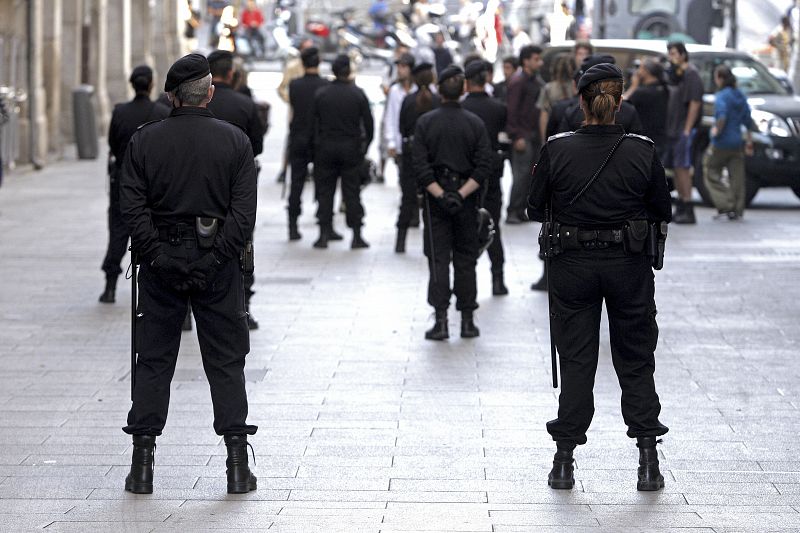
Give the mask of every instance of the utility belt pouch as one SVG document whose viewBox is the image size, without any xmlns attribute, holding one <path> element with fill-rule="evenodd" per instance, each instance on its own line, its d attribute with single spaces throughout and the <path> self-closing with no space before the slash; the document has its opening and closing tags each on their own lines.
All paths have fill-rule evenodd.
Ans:
<svg viewBox="0 0 800 533">
<path fill-rule="evenodd" d="M 559 234 L 562 227 L 560 223 L 556 222 L 544 222 L 542 225 L 539 236 L 539 244 L 540 248 L 539 255 L 542 259 L 550 257 L 554 257 L 561 254 L 563 250 L 560 244 Z"/>
<path fill-rule="evenodd" d="M 578 250 L 583 248 L 578 239 L 578 228 L 576 227 L 559 225 L 557 236 L 561 250 Z"/>
<path fill-rule="evenodd" d="M 645 250 L 646 245 L 649 233 L 649 225 L 647 220 L 629 220 L 623 229 L 623 247 L 625 252 L 630 255 L 641 255 Z"/>
<path fill-rule="evenodd" d="M 254 273 L 254 255 L 253 240 L 247 240 L 243 249 L 240 255 L 240 267 L 243 273 L 249 275 Z"/>
<path fill-rule="evenodd" d="M 665 244 L 668 233 L 668 222 L 662 222 L 649 223 L 649 229 L 647 243 L 647 252 L 652 258 L 652 267 L 656 270 L 662 270 L 665 250 Z"/>
<path fill-rule="evenodd" d="M 196 235 L 198 247 L 199 249 L 206 250 L 213 248 L 214 243 L 219 227 L 218 219 L 209 217 L 196 217 Z"/>
</svg>

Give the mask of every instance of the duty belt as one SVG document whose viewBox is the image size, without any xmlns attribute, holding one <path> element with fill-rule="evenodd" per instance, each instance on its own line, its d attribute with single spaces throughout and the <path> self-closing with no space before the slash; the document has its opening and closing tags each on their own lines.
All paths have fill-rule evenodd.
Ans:
<svg viewBox="0 0 800 533">
<path fill-rule="evenodd" d="M 558 235 L 562 249 L 566 250 L 573 249 L 602 249 L 614 245 L 622 245 L 624 238 L 624 229 L 583 230 L 577 227 L 567 226 L 561 225 L 558 230 Z"/>
<path fill-rule="evenodd" d="M 171 246 L 176 246 L 183 244 L 188 248 L 194 248 L 196 243 L 196 233 L 195 228 L 188 224 L 184 223 L 178 223 L 178 224 L 166 226 L 158 226 L 159 240 L 168 242 Z"/>
<path fill-rule="evenodd" d="M 434 171 L 435 179 L 444 190 L 449 191 L 458 190 L 469 178 L 469 176 L 462 176 L 461 174 L 445 169 L 445 170 Z"/>
</svg>

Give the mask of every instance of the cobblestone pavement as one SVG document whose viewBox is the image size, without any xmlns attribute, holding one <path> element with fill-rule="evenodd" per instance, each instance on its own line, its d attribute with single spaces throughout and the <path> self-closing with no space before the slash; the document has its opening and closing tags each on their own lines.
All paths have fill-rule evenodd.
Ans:
<svg viewBox="0 0 800 533">
<path fill-rule="evenodd" d="M 121 281 L 116 306 L 96 303 L 104 281 L 99 269 L 105 246 L 105 180 L 102 161 L 68 161 L 7 177 L 0 198 L 0 531 L 129 531 L 266 530 L 288 532 L 512 531 L 539 532 L 722 532 L 800 531 L 800 461 L 796 436 L 800 428 L 800 326 L 800 203 L 787 188 L 762 191 L 742 223 L 712 222 L 710 209 L 700 209 L 697 227 L 672 227 L 665 269 L 657 274 L 660 338 L 656 378 L 669 431 L 660 450 L 667 486 L 662 493 L 644 494 L 635 491 L 637 451 L 619 415 L 619 393 L 605 335 L 595 393 L 597 410 L 587 445 L 577 449 L 577 487 L 572 491 L 550 491 L 545 480 L 554 449 L 544 425 L 556 412 L 556 395 L 550 384 L 545 295 L 527 289 L 540 273 L 533 225 L 503 226 L 510 296 L 491 298 L 488 259 L 479 263 L 480 339 L 433 343 L 422 340 L 432 312 L 425 302 L 426 269 L 418 230 L 410 235 L 408 255 L 392 253 L 398 190 L 394 178 L 365 190 L 368 250 L 350 251 L 347 240 L 321 252 L 310 247 L 316 235 L 310 189 L 306 192 L 302 242 L 287 244 L 281 187 L 274 183 L 285 127 L 285 109 L 275 103 L 261 181 L 257 232 L 257 290 L 253 310 L 262 327 L 253 333 L 246 371 L 252 421 L 261 427 L 254 439 L 260 488 L 247 496 L 225 494 L 225 446 L 212 429 L 210 398 L 194 333 L 184 333 L 167 429 L 157 444 L 155 494 L 137 497 L 122 491 L 131 451 L 130 440 L 121 430 L 129 404 L 129 285 Z M 255 76 L 256 88 L 271 98 L 275 75 Z"/>
</svg>

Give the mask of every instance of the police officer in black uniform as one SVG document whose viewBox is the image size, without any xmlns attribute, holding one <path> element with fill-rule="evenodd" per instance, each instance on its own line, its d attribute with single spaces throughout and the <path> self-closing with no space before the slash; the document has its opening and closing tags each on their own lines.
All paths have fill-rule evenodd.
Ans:
<svg viewBox="0 0 800 533">
<path fill-rule="evenodd" d="M 368 100 L 364 92 L 349 80 L 351 70 L 348 55 L 338 55 L 332 63 L 332 69 L 335 79 L 331 84 L 317 91 L 312 110 L 314 125 L 314 173 L 318 206 L 317 216 L 320 229 L 320 236 L 313 246 L 317 248 L 326 248 L 331 239 L 334 197 L 337 182 L 340 176 L 343 200 L 346 206 L 346 224 L 353 230 L 352 249 L 366 248 L 370 246 L 362 237 L 361 230 L 363 223 L 364 210 L 360 197 L 360 172 L 368 146 L 373 140 L 374 124 Z"/>
<path fill-rule="evenodd" d="M 328 85 L 328 81 L 320 77 L 319 72 L 320 55 L 316 47 L 305 48 L 301 53 L 301 59 L 304 69 L 304 76 L 289 82 L 289 103 L 291 107 L 291 119 L 289 127 L 289 155 L 291 171 L 291 183 L 288 204 L 289 240 L 299 240 L 303 237 L 298 230 L 297 221 L 301 213 L 301 197 L 308 173 L 308 166 L 312 161 L 312 150 L 311 143 L 313 127 L 313 118 L 311 113 L 315 96 L 318 90 Z"/>
<path fill-rule="evenodd" d="M 134 67 L 129 80 L 135 92 L 134 99 L 126 103 L 117 104 L 114 109 L 109 129 L 108 141 L 113 162 L 109 167 L 109 178 L 110 182 L 108 215 L 109 239 L 107 251 L 101 267 L 106 276 L 106 286 L 98 301 L 104 303 L 114 303 L 117 279 L 122 272 L 120 263 L 128 247 L 129 231 L 122 218 L 119 205 L 119 178 L 124 156 L 129 140 L 138 127 L 147 122 L 164 118 L 169 115 L 170 109 L 150 99 L 153 81 L 153 71 L 148 65 Z"/>
<path fill-rule="evenodd" d="M 402 101 L 399 120 L 399 127 L 402 138 L 403 146 L 401 155 L 402 163 L 399 167 L 400 171 L 401 203 L 396 225 L 397 229 L 397 235 L 395 249 L 395 253 L 405 253 L 405 247 L 408 228 L 419 222 L 418 182 L 414 171 L 412 158 L 414 133 L 418 117 L 431 110 L 439 107 L 441 98 L 430 89 L 434 79 L 433 65 L 428 62 L 423 62 L 414 66 L 412 73 L 417 90 L 407 95 Z"/>
<path fill-rule="evenodd" d="M 491 264 L 493 295 L 507 295 L 508 290 L 504 283 L 504 252 L 500 232 L 500 219 L 502 208 L 502 197 L 501 180 L 504 168 L 504 158 L 499 139 L 499 133 L 505 130 L 507 115 L 506 105 L 499 100 L 491 97 L 485 92 L 486 77 L 492 65 L 484 60 L 476 60 L 466 65 L 465 72 L 467 87 L 467 95 L 462 104 L 463 108 L 477 115 L 485 124 L 492 150 L 492 173 L 485 186 L 483 204 L 493 218 L 495 229 L 495 236 L 487 251 Z"/>
<path fill-rule="evenodd" d="M 245 133 L 230 123 L 216 119 L 206 106 L 215 94 L 206 57 L 193 53 L 178 60 L 168 71 L 164 88 L 169 93 L 173 108 L 169 118 L 142 126 L 132 137 L 125 156 L 120 191 L 120 205 L 141 269 L 138 277 L 139 297 L 136 320 L 137 361 L 134 374 L 133 402 L 124 431 L 133 436 L 133 458 L 125 489 L 137 493 L 152 493 L 154 445 L 166 422 L 172 378 L 179 349 L 182 323 L 190 300 L 193 306 L 205 372 L 210 385 L 214 414 L 214 431 L 223 436 L 228 449 L 227 469 L 228 493 L 255 491 L 256 481 L 247 464 L 247 436 L 255 433 L 258 427 L 246 423 L 248 411 L 244 373 L 245 357 L 250 348 L 240 257 L 255 225 L 256 210 L 256 173 L 251 145 Z"/>
<path fill-rule="evenodd" d="M 574 132 L 550 137 L 534 170 L 528 213 L 536 221 L 553 220 L 550 229 L 545 225 L 542 242 L 550 261 L 551 328 L 560 358 L 561 378 L 558 418 L 547 423 L 547 429 L 558 446 L 549 480 L 550 487 L 562 489 L 573 488 L 573 449 L 587 442 L 586 432 L 594 414 L 593 389 L 598 357 L 602 305 L 605 300 L 609 324 L 612 359 L 622 390 L 621 408 L 629 437 L 636 438 L 641 453 L 637 489 L 658 491 L 664 484 L 658 464 L 655 440 L 669 430 L 659 421 L 660 405 L 654 382 L 655 352 L 658 334 L 654 296 L 653 258 L 648 253 L 650 239 L 657 238 L 662 247 L 666 224 L 671 219 L 670 198 L 663 168 L 650 138 L 625 133 L 623 127 L 614 123 L 614 116 L 620 106 L 623 89 L 623 71 L 608 62 L 588 69 L 579 80 L 578 89 L 587 124 Z"/>
<path fill-rule="evenodd" d="M 413 165 L 421 188 L 425 188 L 424 235 L 424 249 L 429 261 L 430 275 L 428 289 L 428 303 L 434 307 L 436 319 L 433 327 L 425 333 L 425 339 L 442 340 L 449 338 L 447 316 L 452 291 L 456 295 L 456 308 L 462 313 L 461 338 L 477 337 L 480 333 L 473 320 L 473 312 L 478 307 L 475 269 L 479 250 L 478 225 L 479 188 L 492 176 L 492 158 L 491 147 L 485 125 L 476 115 L 463 109 L 459 102 L 464 90 L 464 71 L 452 64 L 444 69 L 439 77 L 438 87 L 442 102 L 441 107 L 425 114 L 418 119 L 414 134 L 413 151 Z M 452 259 L 455 280 L 450 291 L 450 263 Z"/>
<path fill-rule="evenodd" d="M 261 154 L 263 150 L 264 124 L 259 115 L 258 108 L 253 99 L 234 89 L 233 82 L 235 77 L 234 58 L 233 53 L 223 50 L 216 50 L 207 56 L 215 89 L 214 99 L 208 104 L 208 109 L 213 113 L 215 117 L 229 122 L 241 128 L 248 136 L 254 156 Z M 245 274 L 245 283 L 248 327 L 253 330 L 258 329 L 258 323 L 250 312 L 250 302 L 253 295 L 254 278 L 252 274 Z"/>
</svg>

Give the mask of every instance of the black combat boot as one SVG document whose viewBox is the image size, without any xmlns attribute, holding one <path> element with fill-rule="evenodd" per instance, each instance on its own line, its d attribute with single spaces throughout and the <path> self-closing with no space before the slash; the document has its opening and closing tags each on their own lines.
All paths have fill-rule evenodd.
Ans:
<svg viewBox="0 0 800 533">
<path fill-rule="evenodd" d="M 507 295 L 509 291 L 508 290 L 504 283 L 504 276 L 503 272 L 494 272 L 492 275 L 493 280 L 492 283 L 492 295 Z"/>
<path fill-rule="evenodd" d="M 537 282 L 533 283 L 530 287 L 532 291 L 548 291 L 547 277 L 543 274 L 541 278 Z"/>
<path fill-rule="evenodd" d="M 328 240 L 331 241 L 341 241 L 344 239 L 343 235 L 335 231 L 335 229 L 331 226 L 330 231 L 329 229 Z"/>
<path fill-rule="evenodd" d="M 696 224 L 696 218 L 694 213 L 693 204 L 678 198 L 676 205 L 672 221 L 678 224 Z"/>
<path fill-rule="evenodd" d="M 156 437 L 148 435 L 135 435 L 132 437 L 133 445 L 133 449 L 130 474 L 125 478 L 125 490 L 137 494 L 151 494 L 153 491 L 153 478 L 155 445 Z"/>
<path fill-rule="evenodd" d="M 664 479 L 659 470 L 659 465 L 658 454 L 656 448 L 657 441 L 656 437 L 637 437 L 637 446 L 639 449 L 639 460 L 637 490 L 642 491 L 655 491 L 665 488 Z"/>
<path fill-rule="evenodd" d="M 406 249 L 406 244 L 407 228 L 397 228 L 397 235 L 395 249 L 395 253 L 405 253 Z"/>
<path fill-rule="evenodd" d="M 256 319 L 251 315 L 249 304 L 247 304 L 246 313 L 247 311 L 247 317 L 248 329 L 251 330 L 255 330 L 259 329 L 259 325 Z"/>
<path fill-rule="evenodd" d="M 224 439 L 227 449 L 226 471 L 227 477 L 227 492 L 231 494 L 240 494 L 249 492 L 257 489 L 257 478 L 252 473 L 248 465 L 247 446 L 247 435 L 226 435 Z"/>
<path fill-rule="evenodd" d="M 434 326 L 425 332 L 425 338 L 429 340 L 445 340 L 449 338 L 447 315 L 447 309 L 437 309 L 435 312 L 435 321 Z"/>
<path fill-rule="evenodd" d="M 351 244 L 351 249 L 360 249 L 369 248 L 369 244 L 362 238 L 361 231 L 361 227 L 353 227 L 353 238 Z"/>
<path fill-rule="evenodd" d="M 461 329 L 460 336 L 463 338 L 472 338 L 480 336 L 480 331 L 476 326 L 473 319 L 473 310 L 462 310 Z"/>
<path fill-rule="evenodd" d="M 557 451 L 554 456 L 552 469 L 548 477 L 548 485 L 554 489 L 572 489 L 575 483 L 574 476 L 574 465 L 573 452 L 575 445 L 557 442 Z"/>
<path fill-rule="evenodd" d="M 299 232 L 297 222 L 297 217 L 293 217 L 289 216 L 289 224 L 288 228 L 289 236 L 289 240 L 292 241 L 300 240 L 302 238 L 302 234 Z"/>
<path fill-rule="evenodd" d="M 106 285 L 104 291 L 99 298 L 99 302 L 104 303 L 115 303 L 115 292 L 117 280 L 117 276 L 106 276 Z"/>
<path fill-rule="evenodd" d="M 330 236 L 331 230 L 330 226 L 320 226 L 320 234 L 318 239 L 313 245 L 314 248 L 320 249 L 324 249 L 328 247 L 328 241 L 330 240 Z"/>
</svg>

